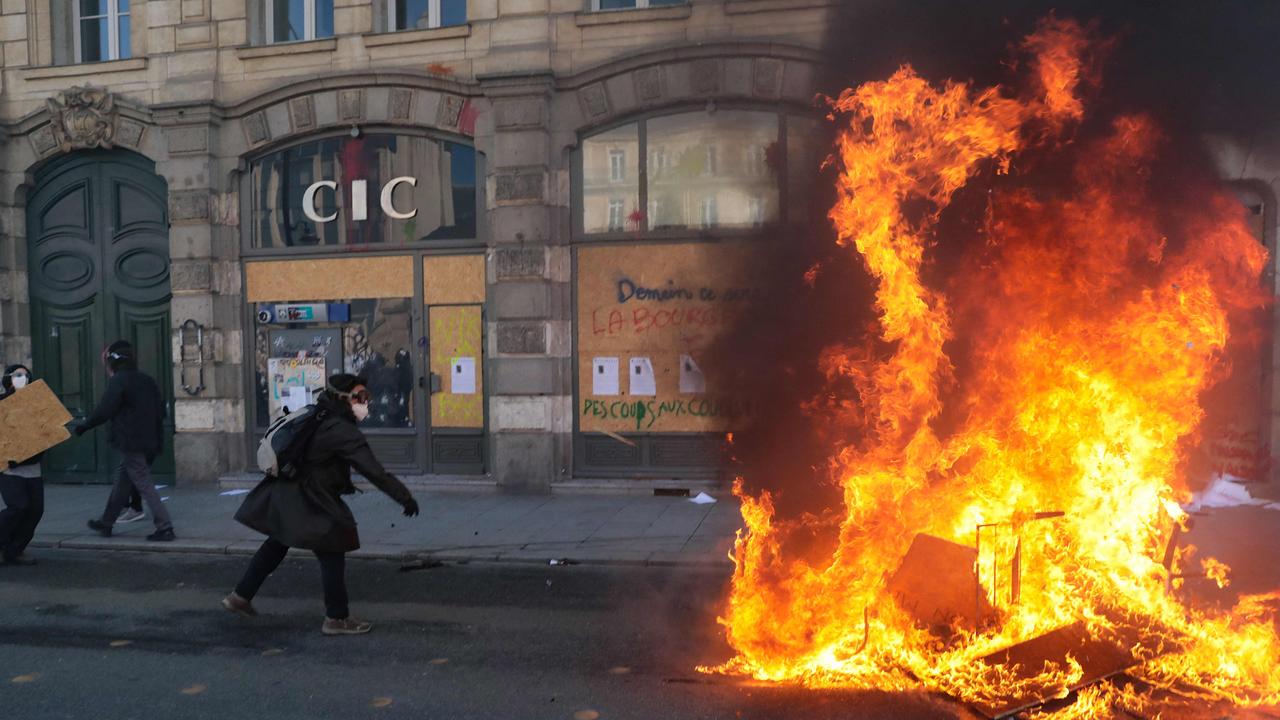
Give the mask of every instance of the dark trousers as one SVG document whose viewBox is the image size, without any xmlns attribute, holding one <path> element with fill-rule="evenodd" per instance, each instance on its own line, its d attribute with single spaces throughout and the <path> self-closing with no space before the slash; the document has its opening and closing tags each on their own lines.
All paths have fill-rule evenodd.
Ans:
<svg viewBox="0 0 1280 720">
<path fill-rule="evenodd" d="M 136 490 L 146 502 L 157 531 L 171 530 L 173 527 L 171 518 L 152 482 L 149 464 L 144 453 L 123 453 L 122 459 L 115 471 L 115 482 L 102 517 L 102 522 L 109 526 L 114 524 L 123 508 L 128 504 L 131 490 Z"/>
<path fill-rule="evenodd" d="M 41 478 L 28 478 L 0 473 L 0 494 L 6 507 L 0 511 L 0 551 L 5 559 L 13 559 L 22 554 L 32 538 L 44 511 L 44 486 Z"/>
<path fill-rule="evenodd" d="M 326 552 L 314 551 L 320 565 L 327 618 L 344 619 L 348 617 L 348 597 L 345 582 L 345 554 L 338 552 Z M 254 555 L 235 590 L 236 594 L 247 600 L 252 600 L 268 576 L 275 571 L 289 550 L 288 546 L 269 537 Z"/>
</svg>

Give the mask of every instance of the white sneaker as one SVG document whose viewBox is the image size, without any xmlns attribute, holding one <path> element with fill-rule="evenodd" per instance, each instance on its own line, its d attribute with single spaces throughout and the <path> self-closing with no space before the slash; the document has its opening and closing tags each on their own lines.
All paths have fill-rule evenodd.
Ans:
<svg viewBox="0 0 1280 720">
<path fill-rule="evenodd" d="M 117 523 L 132 523 L 144 519 L 146 516 L 145 512 L 140 510 L 135 510 L 131 508 L 125 508 L 120 514 L 117 519 Z"/>
</svg>

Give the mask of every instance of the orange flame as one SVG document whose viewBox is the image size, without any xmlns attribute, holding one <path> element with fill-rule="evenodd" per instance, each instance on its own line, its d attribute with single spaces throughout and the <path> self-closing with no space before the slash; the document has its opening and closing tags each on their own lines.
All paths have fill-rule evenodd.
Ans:
<svg viewBox="0 0 1280 720">
<path fill-rule="evenodd" d="M 1213 615 L 1184 607 L 1166 588 L 1172 573 L 1160 560 L 1187 494 L 1179 472 L 1202 415 L 1198 395 L 1223 377 L 1229 319 L 1265 303 L 1259 280 L 1266 252 L 1250 234 L 1238 202 L 1211 187 L 1200 206 L 1156 214 L 1150 167 L 1167 147 L 1151 119 L 1141 116 L 1117 117 L 1103 139 L 1078 143 L 1071 189 L 1052 193 L 1023 189 L 992 191 L 983 254 L 946 290 L 928 286 L 921 275 L 942 214 L 958 192 L 983 172 L 1011 173 L 1021 150 L 1075 145 L 1067 134 L 1084 119 L 1081 85 L 1092 82 L 1090 34 L 1075 23 L 1050 18 L 1023 46 L 1034 55 L 1034 98 L 954 83 L 935 88 L 904 66 L 889 79 L 846 90 L 832 105 L 848 122 L 837 143 L 838 201 L 829 213 L 842 246 L 852 247 L 875 282 L 880 350 L 831 346 L 819 360 L 836 396 L 851 382 L 856 394 L 824 406 L 847 435 L 831 456 L 832 478 L 842 490 L 843 505 L 821 516 L 778 518 L 771 493 L 750 494 L 736 481 L 745 529 L 735 543 L 732 591 L 720 620 L 737 657 L 717 669 L 765 680 L 886 689 L 934 688 L 974 702 L 1018 693 L 1027 681 L 976 663 L 983 655 L 1081 620 L 1095 636 L 1116 637 L 1121 626 L 1141 628 L 1147 641 L 1131 649 L 1143 665 L 1135 673 L 1154 685 L 1243 704 L 1280 701 L 1280 644 L 1261 600 L 1247 597 L 1232 615 Z M 886 586 L 918 532 L 973 546 L 977 527 L 986 523 L 1005 528 L 980 549 L 977 577 L 1000 622 L 955 633 L 944 643 L 898 606 Z M 962 391 L 953 392 L 952 323 L 963 317 L 971 372 Z M 1019 559 L 1035 557 L 1034 570 L 1016 589 L 988 569 L 1015 549 Z M 1068 689 L 1084 675 L 1078 662 L 1046 666 L 1034 683 Z M 1107 705 L 1120 690 L 1083 691 L 1072 714 Z M 944 410 L 960 419 L 945 435 L 936 429 Z M 1225 583 L 1226 566 L 1206 559 L 1205 571 Z M 829 538 L 820 551 L 795 539 Z M 1061 511 L 1061 516 L 1037 523 L 1043 510 Z"/>
</svg>

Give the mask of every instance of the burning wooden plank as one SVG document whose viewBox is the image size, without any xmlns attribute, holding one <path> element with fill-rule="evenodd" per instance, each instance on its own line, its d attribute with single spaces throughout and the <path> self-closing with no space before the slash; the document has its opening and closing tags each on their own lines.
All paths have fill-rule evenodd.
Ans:
<svg viewBox="0 0 1280 720">
<path fill-rule="evenodd" d="M 888 589 L 900 607 L 925 625 L 932 627 L 958 626 L 972 629 L 993 610 L 979 589 L 975 568 L 977 557 L 977 549 L 923 533 L 916 535 L 897 570 L 888 583 Z"/>
</svg>

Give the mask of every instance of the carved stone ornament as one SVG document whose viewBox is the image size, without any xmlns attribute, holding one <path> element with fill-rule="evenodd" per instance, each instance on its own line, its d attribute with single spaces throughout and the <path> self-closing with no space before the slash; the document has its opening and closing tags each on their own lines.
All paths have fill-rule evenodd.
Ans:
<svg viewBox="0 0 1280 720">
<path fill-rule="evenodd" d="M 51 128 L 59 149 L 64 152 L 79 149 L 104 148 L 109 149 L 113 148 L 116 114 L 113 95 L 105 89 L 83 87 L 72 87 L 47 100 L 47 107 L 51 117 Z"/>
</svg>

